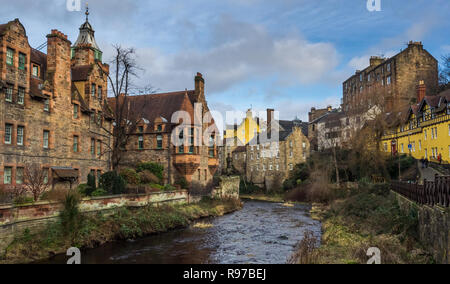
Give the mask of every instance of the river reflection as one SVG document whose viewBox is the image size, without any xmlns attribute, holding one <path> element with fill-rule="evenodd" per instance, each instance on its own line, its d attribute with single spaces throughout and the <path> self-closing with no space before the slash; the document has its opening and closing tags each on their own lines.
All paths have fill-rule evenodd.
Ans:
<svg viewBox="0 0 450 284">
<path fill-rule="evenodd" d="M 198 221 L 204 223 L 210 223 L 213 227 L 205 228 L 196 228 L 195 226 L 137 240 L 111 243 L 98 248 L 82 252 L 82 263 L 96 264 L 103 263 L 184 264 L 205 264 L 209 263 L 226 264 L 272 264 L 285 263 L 294 250 L 295 245 L 300 241 L 307 230 L 313 231 L 316 236 L 320 237 L 320 222 L 310 219 L 309 212 L 310 207 L 306 205 L 296 205 L 292 207 L 283 206 L 282 204 L 252 201 L 246 201 L 243 210 L 218 218 Z M 61 255 L 45 263 L 65 263 L 67 256 Z"/>
</svg>

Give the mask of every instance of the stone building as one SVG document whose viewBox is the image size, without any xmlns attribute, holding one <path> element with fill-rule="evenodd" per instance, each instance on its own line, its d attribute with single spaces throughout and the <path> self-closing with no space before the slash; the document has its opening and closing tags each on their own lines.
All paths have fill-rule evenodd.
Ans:
<svg viewBox="0 0 450 284">
<path fill-rule="evenodd" d="M 266 122 L 258 117 L 254 117 L 251 109 L 248 109 L 241 123 L 232 125 L 226 125 L 226 129 L 224 131 L 224 135 L 223 146 L 220 147 L 220 159 L 221 169 L 226 169 L 227 157 L 233 158 L 233 166 L 237 169 L 241 168 L 241 165 L 237 162 L 238 153 L 245 152 L 245 146 L 266 128 Z M 273 114 L 274 110 L 272 109 L 268 109 L 267 112 Z"/>
<path fill-rule="evenodd" d="M 359 70 L 352 76 L 343 82 L 343 95 L 342 108 L 344 112 L 352 114 L 366 111 L 374 105 L 378 105 L 383 112 L 390 112 L 402 109 L 404 107 L 416 102 L 416 94 L 415 90 L 419 81 L 424 81 L 431 92 L 436 92 L 438 85 L 438 62 L 428 51 L 424 49 L 421 42 L 414 42 L 410 41 L 406 49 L 390 58 L 385 58 L 374 56 L 370 58 L 370 65 L 363 70 Z"/>
<path fill-rule="evenodd" d="M 333 109 L 332 106 L 328 106 L 327 108 L 319 109 L 314 108 L 316 107 L 312 107 L 311 110 L 308 115 L 309 119 L 308 130 L 308 138 L 310 142 L 310 145 L 311 151 L 318 151 L 318 134 L 319 136 L 318 128 L 318 124 L 323 117 L 324 117 L 329 113 L 337 111 L 337 109 Z"/>
<path fill-rule="evenodd" d="M 109 66 L 101 62 L 101 51 L 95 42 L 94 33 L 86 15 L 86 22 L 81 26 L 79 38 L 73 46 L 65 34 L 53 29 L 47 37 L 47 54 L 35 49 L 30 46 L 25 28 L 17 19 L 0 26 L 0 183 L 14 185 L 24 183 L 24 169 L 31 164 L 38 164 L 44 169 L 47 182 L 51 183 L 69 179 L 78 182 L 86 182 L 87 176 L 90 172 L 98 176 L 110 169 L 109 156 L 107 151 L 110 140 L 103 128 L 111 130 L 112 122 L 103 115 L 107 94 L 107 76 Z"/>
<path fill-rule="evenodd" d="M 297 164 L 305 162 L 309 156 L 310 150 L 310 144 L 308 138 L 308 124 L 298 120 L 289 121 L 285 120 L 278 120 L 271 122 L 269 129 L 258 136 L 246 146 L 246 152 L 239 157 L 240 161 L 245 158 L 245 172 L 246 180 L 253 183 L 258 186 L 266 188 L 265 190 L 280 189 L 284 181 L 289 177 L 290 173 Z"/>
<path fill-rule="evenodd" d="M 209 123 L 204 123 L 204 118 L 208 115 L 209 110 L 205 96 L 205 81 L 201 73 L 197 73 L 194 90 L 134 96 L 128 96 L 129 107 L 138 115 L 139 123 L 135 132 L 131 134 L 120 164 L 121 167 L 133 167 L 142 162 L 154 162 L 164 166 L 164 177 L 166 183 L 173 183 L 183 178 L 189 183 L 194 182 L 203 186 L 211 183 L 212 179 L 218 168 L 219 161 L 217 148 L 218 130 L 213 120 Z M 181 110 L 188 116 L 186 124 L 182 126 L 176 117 Z M 115 98 L 109 98 L 109 103 L 114 110 Z M 181 145 L 176 145 L 175 141 L 179 138 Z"/>
</svg>

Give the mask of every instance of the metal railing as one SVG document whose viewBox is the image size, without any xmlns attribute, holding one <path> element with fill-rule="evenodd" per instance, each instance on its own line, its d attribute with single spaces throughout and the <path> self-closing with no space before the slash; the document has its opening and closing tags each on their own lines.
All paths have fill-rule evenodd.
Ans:
<svg viewBox="0 0 450 284">
<path fill-rule="evenodd" d="M 449 207 L 450 201 L 450 176 L 442 176 L 436 175 L 434 181 L 429 181 L 425 180 L 423 185 L 416 183 L 411 183 L 399 181 L 391 181 L 391 189 L 409 199 L 422 205 L 427 205 L 431 206 L 438 205 L 444 207 Z"/>
</svg>

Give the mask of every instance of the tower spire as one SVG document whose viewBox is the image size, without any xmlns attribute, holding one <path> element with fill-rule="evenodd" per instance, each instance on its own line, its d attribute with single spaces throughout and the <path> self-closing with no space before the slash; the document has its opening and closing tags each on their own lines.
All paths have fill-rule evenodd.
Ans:
<svg viewBox="0 0 450 284">
<path fill-rule="evenodd" d="M 86 18 L 86 22 L 88 22 L 89 11 L 88 2 L 86 2 L 86 13 L 85 11 Z"/>
</svg>

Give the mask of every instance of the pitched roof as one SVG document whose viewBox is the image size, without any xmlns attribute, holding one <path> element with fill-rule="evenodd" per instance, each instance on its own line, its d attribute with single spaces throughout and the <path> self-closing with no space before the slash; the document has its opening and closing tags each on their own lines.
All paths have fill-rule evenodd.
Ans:
<svg viewBox="0 0 450 284">
<path fill-rule="evenodd" d="M 129 104 L 129 108 L 133 110 L 136 115 L 149 121 L 152 125 L 156 119 L 160 117 L 165 119 L 170 122 L 173 114 L 178 111 L 182 110 L 187 111 L 191 118 L 191 123 L 194 123 L 194 108 L 191 100 L 188 94 L 194 91 L 181 91 L 177 92 L 132 96 L 127 96 L 126 98 Z M 108 98 L 108 102 L 112 110 L 115 111 L 115 106 L 116 98 Z M 120 99 L 123 103 L 124 96 L 120 96 Z"/>
<path fill-rule="evenodd" d="M 90 74 L 93 68 L 93 66 L 89 65 L 79 65 L 81 66 L 76 66 L 72 67 L 71 72 L 72 81 L 74 82 L 79 81 L 87 81 Z"/>
<path fill-rule="evenodd" d="M 246 152 L 246 147 L 244 146 L 240 146 L 236 147 L 234 151 L 233 152 L 233 153 Z"/>
</svg>

